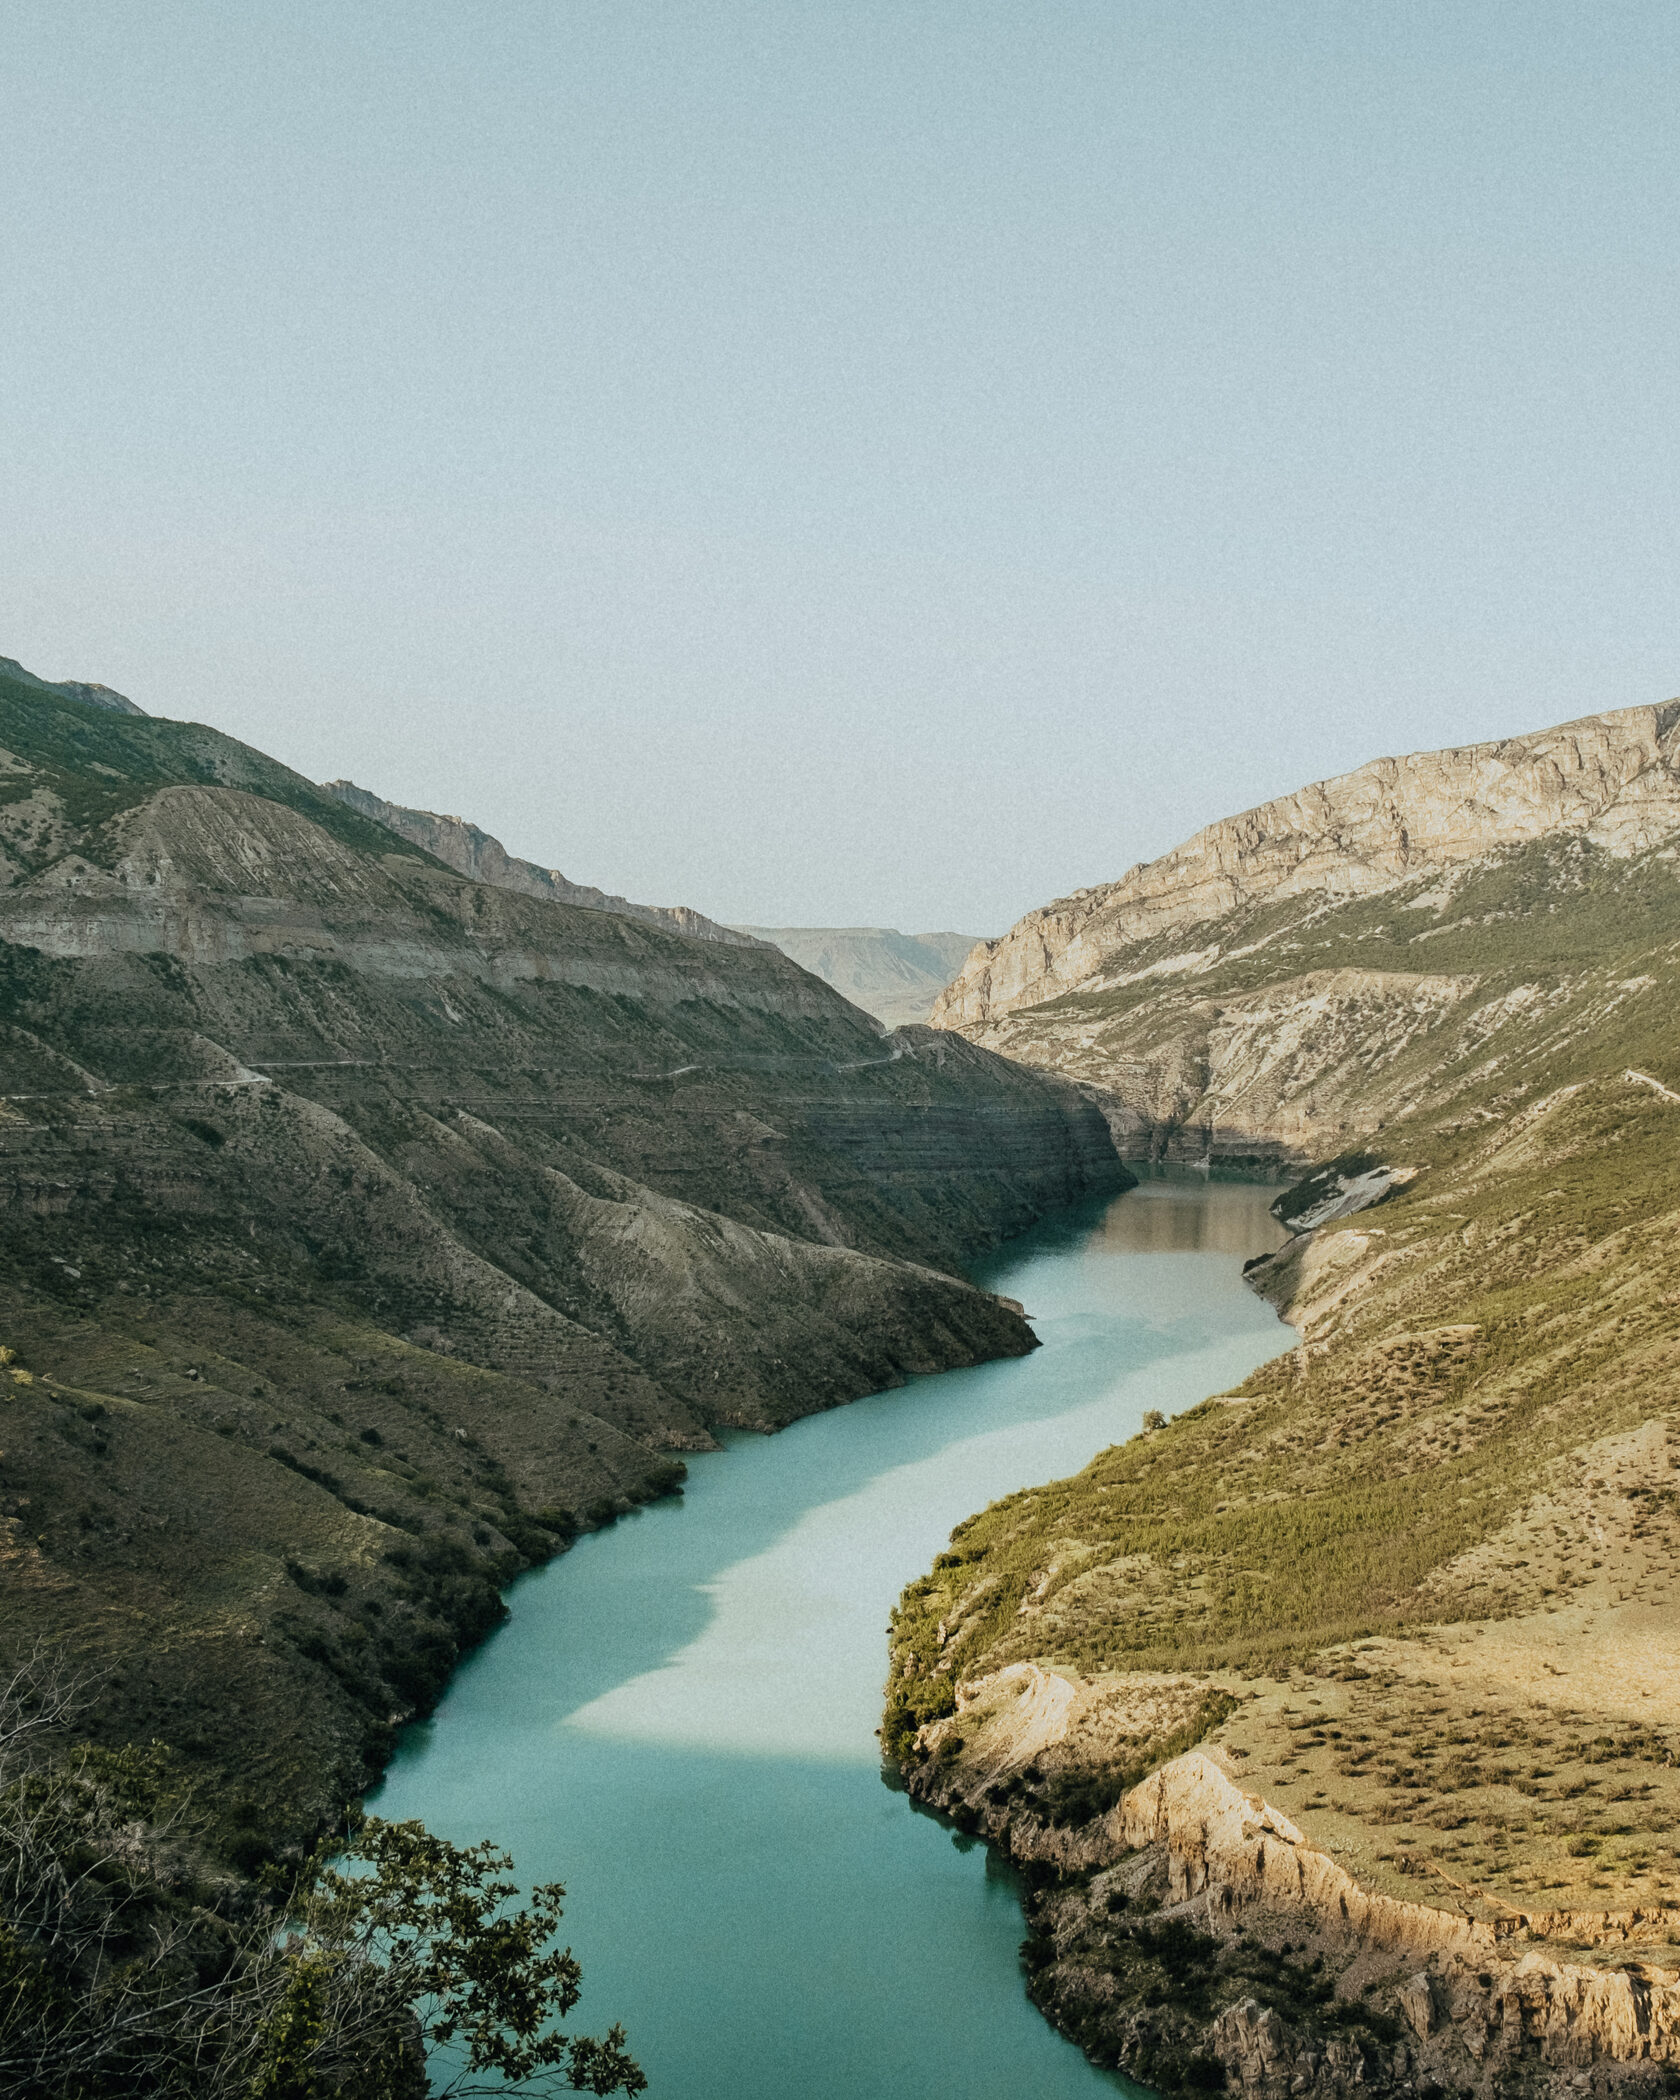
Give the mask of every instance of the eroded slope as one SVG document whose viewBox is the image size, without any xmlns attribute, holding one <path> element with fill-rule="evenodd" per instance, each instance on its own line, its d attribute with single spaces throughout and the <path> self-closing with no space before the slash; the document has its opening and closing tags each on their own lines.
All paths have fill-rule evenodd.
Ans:
<svg viewBox="0 0 1680 2100">
<path fill-rule="evenodd" d="M 499 1609 L 495 1590 L 514 1570 L 681 1477 L 673 1452 L 706 1445 L 722 1423 L 769 1427 L 920 1372 L 1032 1346 L 1020 1316 L 948 1271 L 965 1253 L 1121 1173 L 1099 1116 L 1067 1091 L 972 1047 L 922 1031 L 893 1038 L 771 948 L 688 938 L 671 927 L 475 882 L 263 757 L 205 728 L 122 714 L 66 692 L 0 676 L 0 839 L 0 1341 L 14 1352 L 0 1491 L 8 1542 L 7 1642 L 62 1639 L 109 1677 L 101 1723 L 115 1738 L 156 1733 L 216 1766 L 276 1841 L 332 1808 Z"/>
<path fill-rule="evenodd" d="M 1667 923 L 1667 867 L 1680 817 L 1676 706 L 1625 710 L 1502 744 L 1388 760 L 1208 828 L 1171 855 L 1029 918 L 975 957 L 935 1010 L 935 1024 L 1089 1084 L 1102 1098 L 1128 1156 L 1309 1162 L 1429 1103 L 1438 1078 L 1473 1071 L 1484 1044 L 1557 1004 L 1612 988 L 1592 975 L 1605 952 L 1627 950 L 1623 913 Z"/>
</svg>

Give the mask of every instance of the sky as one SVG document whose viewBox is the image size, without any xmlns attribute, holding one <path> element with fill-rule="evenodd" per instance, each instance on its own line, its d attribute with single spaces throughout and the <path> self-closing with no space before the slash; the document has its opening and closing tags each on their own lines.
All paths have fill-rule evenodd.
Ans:
<svg viewBox="0 0 1680 2100">
<path fill-rule="evenodd" d="M 1680 9 L 1663 4 L 1050 0 L 349 0 L 8 2 L 0 18 L 0 649 L 46 677 L 103 680 L 155 713 L 208 721 L 301 769 L 470 818 L 571 879 L 741 922 L 1000 931 L 1024 911 L 1165 850 L 1204 822 L 1384 753 L 1482 740 L 1680 692 L 1680 156 L 1673 152 Z"/>
</svg>

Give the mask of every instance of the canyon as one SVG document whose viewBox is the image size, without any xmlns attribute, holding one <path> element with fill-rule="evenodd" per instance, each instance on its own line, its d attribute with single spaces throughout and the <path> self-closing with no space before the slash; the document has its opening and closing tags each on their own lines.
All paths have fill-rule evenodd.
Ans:
<svg viewBox="0 0 1680 2100">
<path fill-rule="evenodd" d="M 1672 1165 L 1680 1091 L 1680 704 L 1620 710 L 1496 744 L 1378 762 L 1210 827 L 1169 855 L 1031 915 L 1000 939 L 906 958 L 874 929 L 746 929 L 609 895 L 514 854 L 478 826 L 300 775 L 209 727 L 148 716 L 103 686 L 48 682 L 0 662 L 0 1529 L 8 1655 L 59 1654 L 97 1686 L 97 1741 L 160 1744 L 211 1808 L 204 1844 L 242 1876 L 300 1856 L 501 1616 L 509 1580 L 682 1484 L 687 1457 L 925 1374 L 1032 1351 L 1023 1307 L 965 1274 L 983 1250 L 1147 1172 L 1268 1173 L 1289 1240 L 1245 1272 L 1299 1340 L 1234 1386 L 966 1519 L 893 1612 L 884 1746 L 912 1797 L 1012 1858 L 1027 1882 L 1030 1993 L 1089 2054 L 1163 2090 L 1285 2095 L 1666 2091 L 1680 2074 L 1680 1665 L 1680 1294 Z M 885 1027 L 827 979 L 921 1001 L 951 968 L 928 1025 Z"/>
<path fill-rule="evenodd" d="M 575 898 L 471 827 L 324 789 L 217 731 L 0 668 L 0 1383 L 7 1413 L 0 1490 L 7 1651 L 55 1645 L 96 1682 L 102 1740 L 165 1740 L 220 1804 L 221 1838 L 246 1865 L 299 1843 L 379 1768 L 402 1721 L 429 1704 L 461 1651 L 497 1620 L 510 1576 L 682 1481 L 683 1459 L 728 1426 L 767 1429 L 920 1373 L 1032 1348 L 1022 1315 L 957 1274 L 964 1259 L 1066 1202 L 1126 1184 L 1102 1115 L 1067 1085 L 927 1029 L 891 1034 L 774 949 L 685 916 Z"/>
</svg>

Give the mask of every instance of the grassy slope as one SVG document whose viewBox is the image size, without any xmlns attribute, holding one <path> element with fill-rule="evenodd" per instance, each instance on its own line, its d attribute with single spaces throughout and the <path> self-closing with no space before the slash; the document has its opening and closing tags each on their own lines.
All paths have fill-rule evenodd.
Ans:
<svg viewBox="0 0 1680 2100">
<path fill-rule="evenodd" d="M 1091 1673 L 1204 1672 L 1244 1698 L 1221 1732 L 1273 1795 L 1392 1890 L 1456 1903 L 1448 1854 L 1476 1864 L 1473 1904 L 1547 1899 L 1607 1906 L 1671 1883 L 1672 1758 L 1680 1742 L 1680 1672 L 1650 1660 L 1650 1635 L 1680 1608 L 1676 1454 L 1680 1449 L 1680 1221 L 1673 1172 L 1680 1106 L 1628 1068 L 1680 1093 L 1672 1017 L 1679 988 L 1680 893 L 1667 860 L 1620 866 L 1575 846 L 1529 849 L 1470 879 L 1453 900 L 1454 925 L 1424 943 L 1432 967 L 1476 972 L 1478 1003 L 1500 1002 L 1503 1025 L 1420 1044 L 1376 1082 L 1402 1112 L 1368 1140 L 1370 1154 L 1420 1171 L 1379 1209 L 1272 1260 L 1261 1280 L 1303 1330 L 1304 1343 L 1227 1395 L 1102 1455 L 1078 1477 L 1016 1494 L 962 1525 L 932 1573 L 906 1591 L 893 1635 L 895 1735 L 949 1703 L 950 1683 L 1032 1656 Z M 1331 910 L 1294 935 L 1317 961 L 1364 953 L 1388 970 L 1401 963 L 1394 898 Z M 1445 1772 L 1457 1744 L 1487 1743 L 1488 1732 L 1533 1755 L 1507 1773 L 1485 1751 Z M 1228 986 L 1286 966 L 1260 955 L 1224 967 Z M 1296 1754 L 1314 1715 L 1340 1732 Z M 1131 988 L 1105 996 L 1116 1006 L 1158 995 Z"/>
<path fill-rule="evenodd" d="M 0 668 L 0 749 L 17 764 L 0 764 L 0 809 L 31 796 L 49 802 L 48 818 L 33 849 L 14 834 L 7 841 L 13 860 L 29 872 L 49 865 L 71 845 L 98 857 L 97 829 L 110 819 L 169 785 L 229 786 L 257 794 L 295 810 L 347 845 L 378 855 L 392 850 L 392 834 L 319 791 L 308 780 L 258 751 L 204 725 L 120 713 L 55 693 L 51 688 Z"/>
<path fill-rule="evenodd" d="M 1496 1091 L 1485 1084 L 1490 1058 L 1528 1065 L 1565 1025 L 1598 1029 L 1621 976 L 1638 975 L 1676 940 L 1676 881 L 1671 850 L 1623 863 L 1579 838 L 1556 838 L 1509 850 L 1475 866 L 1418 879 L 1374 898 L 1336 904 L 1302 897 L 1239 913 L 1193 933 L 1138 943 L 1112 958 L 1112 972 L 1133 981 L 1094 986 L 1006 1017 L 986 1039 L 1004 1052 L 1134 1098 L 1175 1144 L 1174 1124 L 1217 1127 L 1222 1152 L 1240 1154 L 1246 1129 L 1260 1133 L 1255 1150 L 1277 1152 L 1276 1132 L 1288 1125 L 1284 1156 L 1321 1158 L 1399 1120 L 1437 1117 L 1450 1093 L 1462 1092 L 1466 1114 L 1487 1113 Z M 1181 967 L 1187 945 L 1202 952 L 1192 968 Z"/>
</svg>

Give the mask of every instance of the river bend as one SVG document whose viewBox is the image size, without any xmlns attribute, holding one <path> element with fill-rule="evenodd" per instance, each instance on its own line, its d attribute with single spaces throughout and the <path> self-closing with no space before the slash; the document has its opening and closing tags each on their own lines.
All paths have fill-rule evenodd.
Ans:
<svg viewBox="0 0 1680 2100">
<path fill-rule="evenodd" d="M 1293 1337 L 1240 1282 L 1242 1259 L 1278 1243 L 1265 1188 L 1195 1179 L 1159 1181 L 1039 1227 L 978 1266 L 977 1281 L 1023 1302 L 1044 1345 L 1029 1357 L 934 1376 L 692 1460 L 686 1495 L 626 1518 L 512 1588 L 510 1620 L 461 1667 L 432 1719 L 409 1730 L 371 1809 L 388 1818 L 416 1817 L 457 1842 L 489 1837 L 513 1852 L 522 1878 L 565 1881 L 568 1935 L 585 1972 L 579 2029 L 597 2032 L 622 2019 L 656 2100 L 1092 2100 L 1124 2087 L 1049 2029 L 1025 1997 L 1016 1951 L 1024 1930 L 1012 1878 L 983 1848 L 913 1806 L 882 1779 L 877 1744 L 888 1613 L 905 1583 L 926 1569 L 957 1521 L 1003 1493 L 1068 1472 L 1136 1430 L 1146 1409 L 1179 1410 L 1239 1380 Z"/>
</svg>

